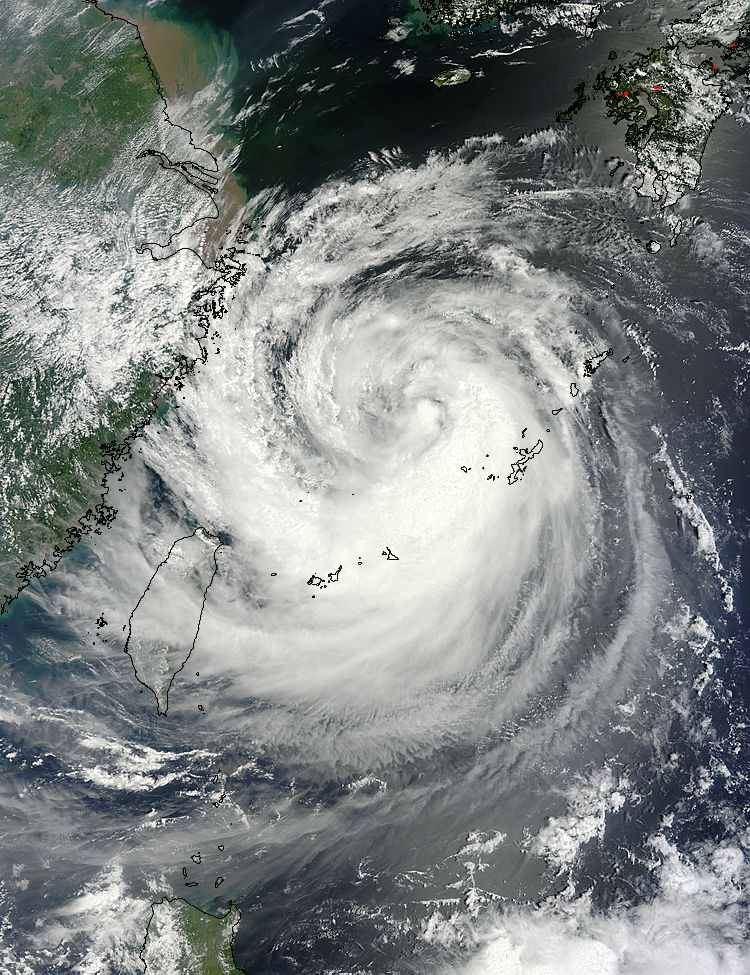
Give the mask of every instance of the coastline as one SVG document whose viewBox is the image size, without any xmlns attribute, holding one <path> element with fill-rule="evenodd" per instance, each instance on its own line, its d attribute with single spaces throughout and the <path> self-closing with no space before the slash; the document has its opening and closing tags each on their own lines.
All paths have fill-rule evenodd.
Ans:
<svg viewBox="0 0 750 975">
<path fill-rule="evenodd" d="M 150 404 L 143 416 L 122 434 L 99 444 L 98 455 L 99 481 L 88 506 L 77 519 L 68 521 L 57 542 L 21 564 L 15 573 L 14 591 L 0 594 L 0 616 L 4 615 L 33 580 L 45 577 L 55 570 L 65 555 L 71 551 L 88 535 L 101 533 L 116 518 L 117 510 L 110 502 L 114 499 L 112 479 L 132 455 L 133 445 L 155 414 L 160 404 L 182 385 L 208 357 L 209 333 L 225 312 L 231 290 L 244 273 L 245 265 L 237 258 L 244 253 L 242 240 L 238 239 L 236 248 L 227 238 L 231 230 L 242 228 L 242 210 L 246 197 L 233 175 L 220 161 L 229 155 L 219 135 L 209 149 L 193 140 L 193 131 L 170 118 L 170 106 L 159 72 L 159 66 L 146 45 L 138 23 L 99 5 L 98 0 L 83 0 L 87 5 L 95 8 L 103 16 L 129 24 L 135 28 L 168 124 L 181 129 L 187 134 L 193 147 L 211 159 L 213 165 L 204 167 L 206 175 L 213 175 L 216 184 L 202 186 L 188 173 L 188 164 L 175 163 L 153 149 L 153 154 L 160 156 L 162 166 L 180 171 L 181 175 L 208 194 L 215 207 L 215 213 L 200 217 L 172 235 L 166 244 L 147 243 L 137 249 L 150 252 L 153 261 L 167 258 L 179 250 L 190 249 L 215 276 L 211 283 L 196 292 L 189 312 L 198 325 L 195 337 L 198 348 L 197 356 L 178 355 L 174 368 L 165 374 L 156 373 L 148 397 Z M 175 240 L 183 232 L 197 229 L 199 234 L 181 247 Z M 152 249 L 161 247 L 169 253 L 155 255 Z M 163 49 L 157 40 L 156 50 L 163 53 Z"/>
<path fill-rule="evenodd" d="M 206 23 L 200 30 L 186 23 L 155 16 L 144 5 L 132 0 L 87 0 L 103 14 L 130 24 L 136 28 L 142 46 L 151 66 L 159 92 L 164 102 L 165 114 L 170 123 L 186 129 L 196 136 L 196 145 L 210 154 L 213 159 L 217 178 L 212 197 L 218 214 L 204 218 L 204 232 L 197 246 L 197 254 L 207 265 L 214 265 L 226 243 L 227 235 L 248 198 L 226 161 L 236 148 L 224 134 L 211 129 L 212 123 L 201 117 L 206 108 L 193 105 L 196 97 L 216 82 L 220 75 L 222 87 L 226 86 L 236 72 L 237 59 L 232 40 L 228 33 Z M 182 122 L 192 114 L 189 127 Z"/>
</svg>

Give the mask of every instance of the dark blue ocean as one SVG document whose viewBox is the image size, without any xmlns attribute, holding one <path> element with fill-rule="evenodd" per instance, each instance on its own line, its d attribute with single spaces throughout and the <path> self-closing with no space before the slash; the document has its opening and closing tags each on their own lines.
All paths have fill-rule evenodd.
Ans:
<svg viewBox="0 0 750 975">
<path fill-rule="evenodd" d="M 444 30 L 402 36 L 407 8 L 384 3 L 168 2 L 160 16 L 230 37 L 237 58 L 220 123 L 235 175 L 246 196 L 245 276 L 232 290 L 207 363 L 137 440 L 111 529 L 87 538 L 46 578 L 32 584 L 0 620 L 2 972 L 137 973 L 151 903 L 168 894 L 220 914 L 231 899 L 243 914 L 234 944 L 235 964 L 247 972 L 740 973 L 748 968 L 748 578 L 750 550 L 748 259 L 747 122 L 727 114 L 709 136 L 698 186 L 677 204 L 684 228 L 672 247 L 666 216 L 635 190 L 631 154 L 591 88 L 610 51 L 637 52 L 661 44 L 659 23 L 645 4 L 605 8 L 591 37 L 533 17 L 452 36 Z M 125 623 L 169 545 L 200 525 L 224 540 L 194 651 L 171 685 L 166 716 L 124 652 Z M 189 570 L 162 607 L 165 640 L 194 596 Z M 430 79 L 454 63 L 471 67 L 467 84 L 439 89 Z M 506 483 L 511 463 L 539 438 L 545 444 L 516 484 Z M 566 126 L 555 122 L 582 80 L 591 98 Z M 340 566 L 342 584 L 314 591 L 307 578 Z M 612 349 L 594 374 L 583 363 Z"/>
</svg>

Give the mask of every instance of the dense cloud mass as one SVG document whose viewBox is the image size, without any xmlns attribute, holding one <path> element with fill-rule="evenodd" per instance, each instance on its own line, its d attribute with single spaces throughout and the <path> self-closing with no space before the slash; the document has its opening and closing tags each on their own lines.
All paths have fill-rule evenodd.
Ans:
<svg viewBox="0 0 750 975">
<path fill-rule="evenodd" d="M 139 295 L 167 318 L 163 338 L 113 330 L 102 315 L 95 347 L 111 359 L 100 389 L 118 390 L 139 354 L 162 366 L 183 350 L 196 365 L 159 400 L 110 491 L 118 516 L 15 604 L 4 642 L 2 841 L 16 859 L 2 882 L 10 904 L 0 935 L 1 972 L 129 975 L 168 961 L 174 944 L 192 959 L 188 905 L 171 910 L 175 896 L 220 915 L 232 901 L 222 938 L 248 973 L 438 972 L 447 975 L 738 975 L 749 970 L 746 913 L 750 835 L 744 809 L 745 704 L 730 671 L 740 652 L 741 557 L 727 548 L 730 481 L 712 495 L 716 459 L 730 454 L 733 400 L 724 386 L 710 401 L 709 419 L 685 432 L 678 406 L 694 395 L 690 356 L 705 356 L 705 388 L 742 347 L 726 308 L 746 304 L 742 235 L 724 240 L 707 219 L 688 240 L 695 282 L 684 284 L 668 241 L 678 222 L 660 216 L 612 162 L 558 125 L 515 140 L 477 135 L 415 158 L 398 149 L 376 152 L 312 184 L 260 189 L 221 230 L 231 272 L 210 285 L 214 271 L 190 250 L 139 266 Z M 325 6 L 282 23 L 295 38 L 286 51 L 249 60 L 254 71 L 284 68 L 262 99 L 253 90 L 234 121 L 259 124 L 291 82 L 296 48 L 327 29 Z M 68 318 L 55 334 L 55 362 L 78 361 L 87 403 L 95 369 L 77 350 Z M 93 305 L 110 284 L 89 267 L 80 277 Z M 696 298 L 710 274 L 719 282 L 713 306 Z M 145 197 L 133 205 L 154 223 L 163 205 Z"/>
<path fill-rule="evenodd" d="M 556 247 L 554 222 L 566 221 L 565 206 L 550 213 L 540 192 L 517 198 L 493 176 L 507 150 L 497 147 L 345 184 L 330 184 L 306 201 L 278 201 L 258 244 L 268 252 L 252 264 L 223 326 L 220 356 L 183 401 L 174 422 L 151 438 L 146 456 L 193 519 L 230 540 L 200 635 L 203 670 L 230 679 L 229 699 L 256 697 L 295 711 L 288 734 L 310 733 L 307 722 L 341 721 L 343 760 L 375 738 L 395 753 L 472 726 L 475 731 L 520 718 L 551 694 L 548 706 L 575 735 L 642 664 L 652 638 L 656 607 L 668 584 L 668 563 L 645 500 L 643 436 L 633 407 L 640 381 L 620 363 L 628 347 L 605 291 L 585 290 L 572 274 L 543 267 L 539 252 Z M 618 353 L 591 376 L 585 363 L 616 344 Z"/>
<path fill-rule="evenodd" d="M 237 769 L 221 788 L 234 799 L 231 831 L 251 861 L 239 869 L 274 902 L 276 887 L 288 875 L 303 902 L 314 895 L 300 866 L 314 849 L 316 886 L 332 887 L 327 911 L 349 917 L 379 889 L 388 909 L 360 915 L 363 939 L 384 925 L 394 943 L 416 943 L 421 965 L 481 971 L 642 971 L 673 970 L 741 971 L 743 956 L 734 938 L 745 868 L 740 833 L 711 850 L 678 851 L 674 815 L 654 779 L 678 720 L 697 721 L 688 692 L 697 663 L 717 645 L 712 627 L 684 598 L 675 573 L 705 573 L 708 611 L 729 593 L 705 518 L 694 501 L 672 498 L 698 540 L 690 556 L 671 539 L 672 505 L 657 494 L 661 472 L 679 478 L 659 427 L 658 389 L 626 301 L 614 297 L 604 268 L 616 203 L 597 185 L 550 194 L 545 185 L 519 185 L 503 171 L 531 147 L 512 148 L 492 139 L 414 168 L 379 160 L 359 180 L 330 182 L 309 196 L 267 198 L 213 356 L 166 419 L 146 432 L 118 527 L 102 544 L 105 554 L 68 585 L 66 600 L 96 588 L 109 616 L 126 614 L 173 543 L 199 525 L 222 543 L 193 654 L 170 690 L 170 714 L 184 714 L 185 700 L 200 700 L 207 745 Z M 205 588 L 202 573 L 175 570 L 158 600 L 159 633 L 180 632 Z M 282 906 L 269 936 L 287 944 L 316 944 L 324 921 L 290 917 Z M 686 889 L 695 892 L 697 917 L 676 923 Z M 615 825 L 641 816 L 652 825 L 617 838 Z M 670 790 L 694 774 L 674 765 Z M 664 932 L 643 937 L 643 925 L 654 916 Z M 601 878 L 587 894 L 580 878 L 600 870 Z M 629 278 L 636 297 L 646 259 Z M 194 665 L 199 691 L 187 691 Z M 339 892 L 358 876 L 350 898 Z"/>
</svg>

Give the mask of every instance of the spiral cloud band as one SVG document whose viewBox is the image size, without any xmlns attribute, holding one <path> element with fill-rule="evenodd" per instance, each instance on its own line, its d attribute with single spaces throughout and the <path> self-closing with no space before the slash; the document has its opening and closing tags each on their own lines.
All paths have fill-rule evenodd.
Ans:
<svg viewBox="0 0 750 975">
<path fill-rule="evenodd" d="M 658 11 L 647 5 L 398 0 L 393 4 L 223 2 L 20 3 L 8 44 L 20 55 L 0 92 L 0 120 L 11 276 L 0 357 L 5 432 L 0 494 L 7 524 L 0 626 L 0 843 L 7 853 L 0 883 L 0 975 L 185 975 L 202 970 L 294 975 L 748 975 L 750 860 L 746 598 L 750 512 L 746 451 L 750 224 L 742 203 L 744 90 L 750 57 L 744 5 L 727 2 Z M 75 148 L 69 180 L 55 167 Z"/>
<path fill-rule="evenodd" d="M 225 848 L 221 892 L 250 891 L 261 907 L 238 930 L 238 950 L 262 969 L 268 953 L 313 958 L 310 970 L 350 971 L 350 947 L 368 945 L 374 970 L 390 970 L 377 945 L 421 971 L 650 972 L 648 959 L 700 957 L 703 971 L 742 971 L 740 907 L 747 872 L 741 836 L 687 853 L 692 807 L 726 766 L 703 754 L 713 733 L 705 711 L 718 641 L 712 626 L 731 601 L 712 530 L 669 449 L 670 414 L 637 310 L 652 304 L 669 328 L 668 311 L 645 249 L 620 262 L 623 188 L 598 186 L 596 161 L 579 160 L 575 186 L 558 190 L 573 162 L 569 144 L 543 133 L 518 146 L 487 138 L 409 168 L 393 153 L 374 159 L 355 179 L 330 181 L 307 195 L 270 194 L 252 202 L 242 275 L 233 285 L 204 364 L 138 441 L 115 524 L 43 599 L 83 620 L 93 604 L 109 624 L 86 652 L 109 673 L 113 649 L 127 649 L 116 697 L 133 739 L 126 749 L 109 744 L 106 716 L 86 729 L 85 746 L 72 742 L 69 778 L 100 783 L 144 810 L 123 841 L 131 863 L 161 864 L 160 893 L 194 881 L 196 851 Z M 150 743 L 144 753 L 127 694 L 138 695 Z M 694 912 L 677 924 L 675 904 L 687 889 L 698 891 Z M 541 153 L 543 173 L 535 183 L 516 178 Z M 646 930 L 651 909 L 665 936 Z M 107 679 L 96 690 L 111 708 Z"/>
<path fill-rule="evenodd" d="M 631 400 L 639 381 L 620 364 L 628 348 L 603 290 L 586 293 L 571 274 L 547 268 L 534 252 L 555 246 L 555 214 L 545 212 L 545 192 L 514 194 L 492 176 L 505 151 L 497 145 L 489 161 L 468 148 L 450 160 L 326 186 L 306 201 L 277 201 L 266 217 L 256 257 L 223 326 L 219 354 L 185 398 L 167 432 L 156 435 L 148 458 L 193 519 L 230 540 L 198 639 L 204 674 L 229 677 L 228 698 L 256 698 L 324 716 L 395 744 L 401 734 L 431 737 L 471 719 L 494 723 L 515 720 L 551 695 L 575 723 L 645 651 L 667 571 L 653 523 L 645 512 L 639 461 L 644 459 Z"/>
</svg>

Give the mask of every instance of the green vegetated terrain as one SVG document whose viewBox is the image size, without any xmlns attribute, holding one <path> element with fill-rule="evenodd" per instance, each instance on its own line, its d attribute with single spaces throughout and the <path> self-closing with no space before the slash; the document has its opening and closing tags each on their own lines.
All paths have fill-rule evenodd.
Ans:
<svg viewBox="0 0 750 975">
<path fill-rule="evenodd" d="M 428 33 L 449 35 L 473 31 L 489 30 L 503 20 L 511 19 L 533 4 L 531 0 L 402 0 L 401 18 L 409 25 L 412 32 L 417 36 Z M 559 6 L 563 0 L 546 0 L 544 5 L 550 7 Z"/>
<path fill-rule="evenodd" d="M 491 25 L 504 16 L 511 14 L 525 5 L 524 0 L 483 0 L 473 3 L 462 0 L 406 0 L 404 18 L 416 33 L 440 32 L 449 33 Z"/>
<path fill-rule="evenodd" d="M 691 112 L 692 105 L 700 106 L 703 87 L 713 82 L 712 64 L 706 61 L 697 69 L 680 59 L 679 51 L 661 48 L 631 59 L 597 78 L 596 86 L 604 95 L 607 113 L 616 121 L 627 120 L 626 142 L 634 148 L 653 138 L 684 147 L 702 148 L 705 136 L 702 120 Z"/>
<path fill-rule="evenodd" d="M 100 404 L 101 420 L 96 428 L 87 432 L 73 431 L 63 439 L 50 434 L 50 406 L 55 390 L 67 388 L 67 377 L 58 375 L 57 369 L 49 368 L 8 380 L 4 395 L 0 396 L 0 417 L 3 423 L 2 459 L 5 473 L 0 479 L 0 509 L 3 513 L 4 535 L 0 563 L 0 604 L 14 595 L 19 583 L 18 570 L 36 553 L 51 553 L 54 547 L 68 542 L 68 529 L 101 498 L 104 472 L 102 444 L 110 442 L 114 431 L 132 429 L 142 424 L 153 410 L 153 400 L 162 381 L 146 370 L 142 373 L 125 403 Z M 117 505 L 117 484 L 115 480 L 109 489 L 109 503 Z"/>
<path fill-rule="evenodd" d="M 446 70 L 433 79 L 433 83 L 438 87 L 449 86 L 454 86 L 466 83 L 471 77 L 471 72 L 467 69 L 462 67 L 458 67 Z"/>
<path fill-rule="evenodd" d="M 737 40 L 723 45 L 716 43 L 669 44 L 620 62 L 614 52 L 609 56 L 614 66 L 598 75 L 594 87 L 604 98 L 606 114 L 616 122 L 626 122 L 625 141 L 634 152 L 642 175 L 644 192 L 663 205 L 671 205 L 687 190 L 695 186 L 700 175 L 702 157 L 712 128 L 727 108 L 731 83 L 747 69 L 747 40 L 738 36 Z"/>
<path fill-rule="evenodd" d="M 163 899 L 152 906 L 152 912 L 141 957 L 145 965 L 146 975 L 221 975 L 242 975 L 242 971 L 235 966 L 232 951 L 233 936 L 240 920 L 240 913 L 236 906 L 230 903 L 228 911 L 220 917 L 202 911 L 180 898 Z"/>
<path fill-rule="evenodd" d="M 148 257 L 137 257 L 133 213 L 150 178 L 137 154 L 148 147 L 157 127 L 169 130 L 156 77 L 133 25 L 110 17 L 85 0 L 45 0 L 32 4 L 8 5 L 1 11 L 4 56 L 0 68 L 0 184 L 7 195 L 6 232 L 0 243 L 7 297 L 0 314 L 0 515 L 3 529 L 0 551 L 0 606 L 5 606 L 30 577 L 45 574 L 82 535 L 109 522 L 118 503 L 118 469 L 129 452 L 122 442 L 153 413 L 154 397 L 173 368 L 174 355 L 155 338 L 165 321 L 183 319 L 159 283 L 165 279 Z M 118 355 L 107 356 L 107 341 L 96 343 L 109 330 Z M 103 474 L 110 472 L 106 502 L 102 502 Z"/>
<path fill-rule="evenodd" d="M 30 36 L 23 21 L 3 31 L 3 66 L 0 70 L 0 141 L 9 142 L 23 159 L 50 170 L 63 182 L 77 182 L 93 178 L 105 171 L 115 154 L 159 107 L 160 101 L 154 75 L 134 28 L 114 20 L 81 0 L 69 0 L 39 8 L 35 32 Z"/>
</svg>

